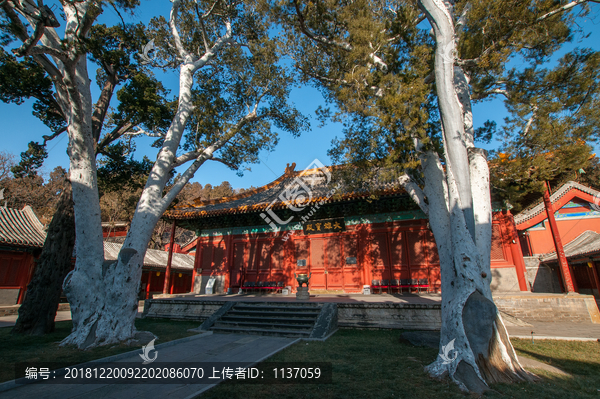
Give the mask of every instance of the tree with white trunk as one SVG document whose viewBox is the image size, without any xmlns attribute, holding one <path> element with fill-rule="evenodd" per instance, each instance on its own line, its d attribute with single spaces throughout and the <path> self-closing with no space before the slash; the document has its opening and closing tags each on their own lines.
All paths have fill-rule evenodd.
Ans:
<svg viewBox="0 0 600 399">
<path fill-rule="evenodd" d="M 204 162 L 214 159 L 236 169 L 243 163 L 257 161 L 258 151 L 272 149 L 278 140 L 270 124 L 296 135 L 308 126 L 306 119 L 287 101 L 293 78 L 280 63 L 276 43 L 269 35 L 269 22 L 260 2 L 210 1 L 173 1 L 170 17 L 153 19 L 148 34 L 157 46 L 152 54 L 152 45 L 145 46 L 141 59 L 153 66 L 179 69 L 179 89 L 174 117 L 166 132 L 138 129 L 135 133 L 157 137 L 158 154 L 134 214 L 128 234 L 116 262 L 105 262 L 97 184 L 94 126 L 95 119 L 86 60 L 89 50 L 86 40 L 95 21 L 105 6 L 113 5 L 129 10 L 138 5 L 137 1 L 113 3 L 95 1 L 61 2 L 64 19 L 64 32 L 61 38 L 58 28 L 61 24 L 43 2 L 9 0 L 1 3 L 5 16 L 15 27 L 14 33 L 23 44 L 13 52 L 20 56 L 31 56 L 52 79 L 58 104 L 66 119 L 69 139 L 70 176 L 75 206 L 76 244 L 76 266 L 64 281 L 64 290 L 70 302 L 73 319 L 73 331 L 62 343 L 86 348 L 136 339 L 135 320 L 138 305 L 137 297 L 146 249 L 156 223 L 176 196 Z M 178 166 L 185 168 L 166 194 L 165 186 Z"/>
<path fill-rule="evenodd" d="M 492 296 L 490 261 L 492 216 L 487 152 L 476 147 L 477 138 L 493 130 L 491 124 L 474 129 L 471 102 L 499 95 L 509 95 L 507 61 L 517 56 L 534 66 L 544 62 L 563 43 L 571 39 L 574 17 L 569 11 L 586 12 L 584 1 L 562 2 L 523 2 L 418 0 L 393 2 L 337 1 L 307 2 L 292 0 L 278 9 L 278 15 L 290 28 L 288 50 L 306 80 L 316 83 L 340 110 L 332 116 L 345 123 L 345 138 L 335 141 L 330 154 L 337 162 L 353 165 L 340 175 L 351 182 L 368 186 L 373 177 L 394 169 L 405 170 L 399 180 L 429 219 L 440 259 L 442 304 L 440 356 L 425 369 L 434 377 L 449 376 L 462 390 L 484 392 L 492 383 L 524 381 L 535 378 L 520 365 Z M 331 117 L 329 109 L 321 109 L 321 117 Z"/>
</svg>

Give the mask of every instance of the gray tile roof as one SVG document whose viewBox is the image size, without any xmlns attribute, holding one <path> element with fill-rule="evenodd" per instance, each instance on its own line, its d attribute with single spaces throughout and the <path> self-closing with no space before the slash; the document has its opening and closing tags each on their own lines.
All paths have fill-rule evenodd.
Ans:
<svg viewBox="0 0 600 399">
<path fill-rule="evenodd" d="M 147 249 L 144 261 L 144 266 L 160 268 L 166 269 L 168 257 L 168 252 L 160 250 L 151 249 Z M 173 253 L 172 263 L 171 267 L 174 269 L 185 270 L 193 270 L 194 266 L 194 257 L 189 255 L 178 253 Z M 105 260 L 117 260 L 122 244 L 110 242 L 104 242 L 104 252 Z"/>
<path fill-rule="evenodd" d="M 286 172 L 276 180 L 266 185 L 244 193 L 219 199 L 202 201 L 198 199 L 181 205 L 176 206 L 174 210 L 166 212 L 165 216 L 169 219 L 184 219 L 202 217 L 207 217 L 225 214 L 237 214 L 258 212 L 270 207 L 274 209 L 287 207 L 290 200 L 293 205 L 296 200 L 299 208 L 309 204 L 322 201 L 329 203 L 370 196 L 373 191 L 377 191 L 383 196 L 404 193 L 404 189 L 397 184 L 397 177 L 378 177 L 370 190 L 365 189 L 360 191 L 348 190 L 343 184 L 337 189 L 338 182 L 318 168 L 301 171 L 294 171 L 295 163 L 290 167 L 286 168 Z M 332 189 L 336 195 L 332 196 Z"/>
<path fill-rule="evenodd" d="M 0 207 L 0 245 L 35 248 L 39 248 L 43 247 L 46 236 L 45 226 L 40 222 L 30 206 L 26 206 L 21 210 Z"/>
<path fill-rule="evenodd" d="M 576 238 L 564 246 L 564 251 L 567 258 L 573 258 L 596 254 L 596 253 L 600 252 L 600 234 L 589 230 L 584 232 Z M 558 260 L 557 259 L 556 251 L 551 253 L 547 254 L 540 257 L 541 262 L 549 262 Z"/>
<path fill-rule="evenodd" d="M 550 198 L 553 204 L 566 194 L 572 189 L 575 189 L 593 196 L 600 196 L 600 192 L 584 185 L 573 181 L 569 181 L 563 185 L 552 194 Z M 536 216 L 545 211 L 544 203 L 542 198 L 538 204 L 530 209 L 525 210 L 514 216 L 514 221 L 517 226 Z"/>
</svg>

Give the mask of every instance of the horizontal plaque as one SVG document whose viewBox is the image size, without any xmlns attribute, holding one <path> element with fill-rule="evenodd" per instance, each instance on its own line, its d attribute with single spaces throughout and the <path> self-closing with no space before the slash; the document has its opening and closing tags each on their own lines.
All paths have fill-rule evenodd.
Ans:
<svg viewBox="0 0 600 399">
<path fill-rule="evenodd" d="M 357 264 L 357 258 L 355 257 L 347 257 L 346 260 L 346 264 L 350 264 L 354 265 Z"/>
<path fill-rule="evenodd" d="M 298 259 L 297 262 L 297 266 L 300 267 L 306 267 L 307 261 L 306 263 L 306 259 Z"/>
<path fill-rule="evenodd" d="M 344 218 L 336 218 L 334 219 L 321 220 L 313 221 L 307 221 L 303 226 L 303 231 L 305 235 L 315 234 L 330 233 L 340 232 L 345 231 L 345 227 Z"/>
</svg>

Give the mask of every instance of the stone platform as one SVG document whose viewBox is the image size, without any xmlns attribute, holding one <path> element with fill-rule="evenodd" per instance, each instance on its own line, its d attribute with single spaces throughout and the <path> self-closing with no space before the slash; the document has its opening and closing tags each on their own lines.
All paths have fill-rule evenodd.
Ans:
<svg viewBox="0 0 600 399">
<path fill-rule="evenodd" d="M 312 303 L 336 303 L 338 312 L 338 327 L 368 328 L 418 329 L 433 330 L 439 329 L 441 320 L 440 313 L 441 308 L 439 295 L 424 296 L 410 295 L 376 295 L 366 296 L 358 294 L 347 294 L 337 295 L 326 294 L 322 295 L 311 295 L 307 302 Z M 217 295 L 205 296 L 190 295 L 190 296 L 147 300 L 144 310 L 144 317 L 151 317 L 181 319 L 191 319 L 201 321 L 206 319 L 228 302 L 250 302 L 293 303 L 297 302 L 295 295 L 286 296 L 280 295 Z"/>
<path fill-rule="evenodd" d="M 441 294 L 374 294 L 370 295 L 354 294 L 311 294 L 307 302 L 322 303 L 337 303 L 339 327 L 435 330 L 440 328 L 441 316 Z M 496 293 L 493 299 L 504 316 L 505 323 L 523 326 L 535 322 L 554 322 L 559 321 L 572 322 L 584 325 L 600 324 L 600 314 L 593 296 L 576 294 Z M 205 320 L 229 301 L 240 302 L 297 302 L 295 295 L 268 294 L 264 295 L 203 295 L 186 294 L 165 298 L 147 300 L 144 310 L 144 317 L 150 317 L 180 319 Z"/>
</svg>

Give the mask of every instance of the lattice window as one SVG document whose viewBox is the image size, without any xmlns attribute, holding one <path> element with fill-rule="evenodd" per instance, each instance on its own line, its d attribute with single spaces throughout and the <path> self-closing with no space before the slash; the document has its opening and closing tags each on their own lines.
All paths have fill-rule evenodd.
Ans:
<svg viewBox="0 0 600 399">
<path fill-rule="evenodd" d="M 503 243 L 500 227 L 498 224 L 492 224 L 492 229 L 491 252 L 491 261 L 501 261 L 506 259 L 504 255 L 502 241 Z"/>
<path fill-rule="evenodd" d="M 260 255 L 260 250 L 258 247 L 259 245 L 257 241 L 250 241 L 248 248 L 248 271 L 256 271 L 258 266 L 258 259 Z"/>
<path fill-rule="evenodd" d="M 210 269 L 213 257 L 213 246 L 209 244 L 205 244 L 201 246 L 202 255 L 200 268 L 206 269 Z"/>
<path fill-rule="evenodd" d="M 415 265 L 426 264 L 425 250 L 425 246 L 423 244 L 423 235 L 421 230 L 416 231 L 407 231 L 408 247 L 409 261 L 411 265 Z"/>
<path fill-rule="evenodd" d="M 324 244 L 324 240 L 320 239 L 312 239 L 310 243 L 311 247 L 310 254 L 311 261 L 310 262 L 310 268 L 323 268 L 324 266 L 325 251 Z"/>
<path fill-rule="evenodd" d="M 270 244 L 267 242 L 261 242 L 260 245 L 260 249 L 259 270 L 262 271 L 268 271 L 270 266 Z"/>
<path fill-rule="evenodd" d="M 272 269 L 282 269 L 285 257 L 284 246 L 284 242 L 278 239 L 273 242 L 271 261 Z"/>
<path fill-rule="evenodd" d="M 372 261 L 372 266 L 380 268 L 389 268 L 387 237 L 385 233 L 381 234 L 374 234 L 371 241 L 370 252 L 370 257 Z"/>
<path fill-rule="evenodd" d="M 391 249 L 392 262 L 395 268 L 399 268 L 403 265 L 407 265 L 406 255 L 406 246 L 404 240 L 405 232 L 397 230 L 390 233 Z"/>
<path fill-rule="evenodd" d="M 299 240 L 295 241 L 295 258 L 297 266 L 295 267 L 308 267 L 308 263 L 309 249 L 310 242 L 307 240 Z M 304 260 L 305 262 L 303 266 L 298 265 L 298 260 Z"/>
<path fill-rule="evenodd" d="M 337 237 L 331 238 L 326 241 L 326 248 L 325 253 L 328 267 L 337 268 L 342 267 L 341 258 L 341 252 L 340 239 Z"/>
<path fill-rule="evenodd" d="M 224 268 L 226 260 L 226 250 L 224 242 L 222 242 L 217 245 L 214 248 L 213 260 L 212 269 L 216 271 L 222 271 Z"/>
<path fill-rule="evenodd" d="M 353 235 L 345 235 L 343 238 L 344 256 L 343 263 L 347 266 L 353 267 L 357 266 L 357 262 L 353 264 L 347 262 L 348 258 L 352 258 L 357 259 L 357 240 L 356 236 L 352 234 Z"/>
</svg>

